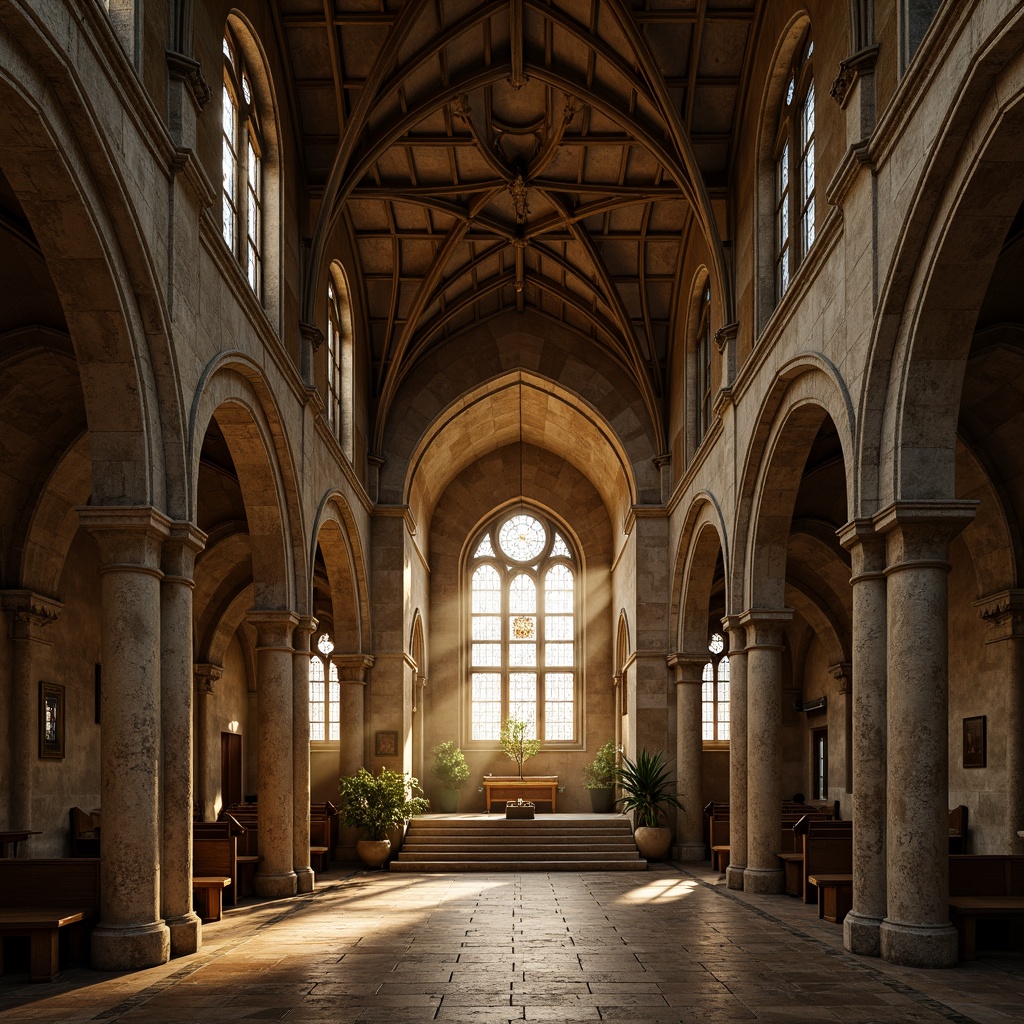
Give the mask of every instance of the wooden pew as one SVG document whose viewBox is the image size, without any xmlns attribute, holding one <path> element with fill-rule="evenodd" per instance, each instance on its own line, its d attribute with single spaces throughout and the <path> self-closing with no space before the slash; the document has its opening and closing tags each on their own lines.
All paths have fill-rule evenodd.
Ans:
<svg viewBox="0 0 1024 1024">
<path fill-rule="evenodd" d="M 806 815 L 793 825 L 793 831 L 802 841 L 799 860 L 794 854 L 781 857 L 787 874 L 787 894 L 801 896 L 805 903 L 816 902 L 818 897 L 817 888 L 809 879 L 811 875 L 852 873 L 852 823 Z"/>
<path fill-rule="evenodd" d="M 3 974 L 3 937 L 28 938 L 30 942 L 30 973 L 32 981 L 52 981 L 59 975 L 61 936 L 65 936 L 67 959 L 73 962 L 88 962 L 88 934 L 99 913 L 100 887 L 100 862 L 98 858 L 76 858 L 72 859 L 0 859 L 0 974 Z"/>
<path fill-rule="evenodd" d="M 713 865 L 720 874 L 724 874 L 730 862 L 730 819 L 728 815 L 718 812 L 710 821 L 710 843 Z"/>
<path fill-rule="evenodd" d="M 69 825 L 70 855 L 74 858 L 82 857 L 95 858 L 100 856 L 100 811 L 88 812 L 76 806 L 69 809 Z"/>
<path fill-rule="evenodd" d="M 979 920 L 1024 917 L 1024 855 L 950 855 L 949 860 L 949 910 L 951 922 L 956 926 L 959 938 L 959 958 L 974 959 L 976 955 L 976 925 Z"/>
<path fill-rule="evenodd" d="M 967 853 L 966 846 L 968 815 L 968 809 L 964 804 L 949 810 L 949 844 L 948 853 L 960 855 Z"/>
</svg>

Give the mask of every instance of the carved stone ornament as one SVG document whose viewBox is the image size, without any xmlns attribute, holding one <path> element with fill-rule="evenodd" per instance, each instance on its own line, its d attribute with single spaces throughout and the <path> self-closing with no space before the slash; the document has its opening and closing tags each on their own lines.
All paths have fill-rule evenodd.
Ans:
<svg viewBox="0 0 1024 1024">
<path fill-rule="evenodd" d="M 299 327 L 300 331 L 300 335 L 305 343 L 311 346 L 313 352 L 318 351 L 324 340 L 324 333 L 316 326 L 308 323 L 300 322 Z"/>
<path fill-rule="evenodd" d="M 212 90 L 202 74 L 200 63 L 195 59 L 182 54 L 167 50 L 166 57 L 170 74 L 184 82 L 189 91 L 197 110 L 201 112 L 212 97 Z"/>
</svg>

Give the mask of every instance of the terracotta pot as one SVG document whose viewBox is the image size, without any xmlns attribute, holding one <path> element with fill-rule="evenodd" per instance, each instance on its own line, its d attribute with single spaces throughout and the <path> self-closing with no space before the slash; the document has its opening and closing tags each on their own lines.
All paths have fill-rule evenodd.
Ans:
<svg viewBox="0 0 1024 1024">
<path fill-rule="evenodd" d="M 641 856 L 650 861 L 656 861 L 665 857 L 671 845 L 672 832 L 669 827 L 661 826 L 659 827 L 637 827 L 634 832 L 634 838 Z"/>
<path fill-rule="evenodd" d="M 356 845 L 357 854 L 366 866 L 372 869 L 381 868 L 387 860 L 391 849 L 391 841 L 386 839 L 381 841 L 371 840 L 359 840 Z"/>
</svg>

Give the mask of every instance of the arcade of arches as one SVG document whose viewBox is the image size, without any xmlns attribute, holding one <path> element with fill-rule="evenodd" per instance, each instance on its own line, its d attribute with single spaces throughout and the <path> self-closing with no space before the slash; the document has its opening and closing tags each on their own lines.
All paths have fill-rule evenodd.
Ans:
<svg viewBox="0 0 1024 1024">
<path fill-rule="evenodd" d="M 34 830 L 20 856 L 67 856 L 69 808 L 101 809 L 102 910 L 91 941 L 94 966 L 147 967 L 198 949 L 202 928 L 191 907 L 191 825 L 241 796 L 260 802 L 258 893 L 270 899 L 313 889 L 307 804 L 336 797 L 338 775 L 385 766 L 429 778 L 431 748 L 457 740 L 473 772 L 461 809 L 483 811 L 480 777 L 510 770 L 495 737 L 504 715 L 526 717 L 543 745 L 530 770 L 559 776 L 559 810 L 588 810 L 581 769 L 605 741 L 665 752 L 678 777 L 683 809 L 673 813 L 674 858 L 703 857 L 702 806 L 731 804 L 730 888 L 778 893 L 780 802 L 798 792 L 835 802 L 854 825 L 854 907 L 843 928 L 850 951 L 915 966 L 952 966 L 958 953 L 946 906 L 948 808 L 969 808 L 969 853 L 1024 854 L 1024 453 L 1024 8 L 1006 0 L 909 4 L 893 0 L 515 0 L 488 3 L 265 0 L 6 0 L 0 7 L 0 580 L 7 628 L 0 643 L 0 829 Z M 964 751 L 967 719 L 984 727 L 982 748 Z M 40 721 L 42 685 L 58 717 Z"/>
</svg>

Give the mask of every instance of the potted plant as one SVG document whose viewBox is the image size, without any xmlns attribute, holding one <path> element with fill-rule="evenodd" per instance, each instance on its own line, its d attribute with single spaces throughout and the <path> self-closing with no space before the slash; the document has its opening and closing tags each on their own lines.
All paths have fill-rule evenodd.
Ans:
<svg viewBox="0 0 1024 1024">
<path fill-rule="evenodd" d="M 470 771 L 463 752 L 454 741 L 444 741 L 433 748 L 434 760 L 432 767 L 432 773 L 442 787 L 438 802 L 439 810 L 446 813 L 454 813 L 458 808 L 459 791 L 468 779 Z"/>
<path fill-rule="evenodd" d="M 363 767 L 357 774 L 340 779 L 341 815 L 344 826 L 360 828 L 367 838 L 357 842 L 357 852 L 363 863 L 372 868 L 381 867 L 388 858 L 391 846 L 388 834 L 407 819 L 428 809 L 430 802 L 415 794 L 421 791 L 417 780 L 409 775 L 382 767 L 377 777 Z"/>
<path fill-rule="evenodd" d="M 583 767 L 584 786 L 589 792 L 592 809 L 595 813 L 609 813 L 614 807 L 614 787 L 617 750 L 613 740 L 609 740 L 598 749 L 593 761 Z"/>
<path fill-rule="evenodd" d="M 523 779 L 523 766 L 524 762 L 538 753 L 540 749 L 540 744 L 539 740 L 527 738 L 528 723 L 524 721 L 513 717 L 508 717 L 501 728 L 500 741 L 504 753 L 517 764 L 519 779 Z"/>
<path fill-rule="evenodd" d="M 634 837 L 639 851 L 646 860 L 657 860 L 665 856 L 671 844 L 672 831 L 667 825 L 668 817 L 662 804 L 683 809 L 674 790 L 674 782 L 664 761 L 662 752 L 651 753 L 642 748 L 634 762 L 626 756 L 615 770 L 615 781 L 624 794 L 615 802 L 621 804 L 624 812 L 634 812 Z"/>
</svg>

